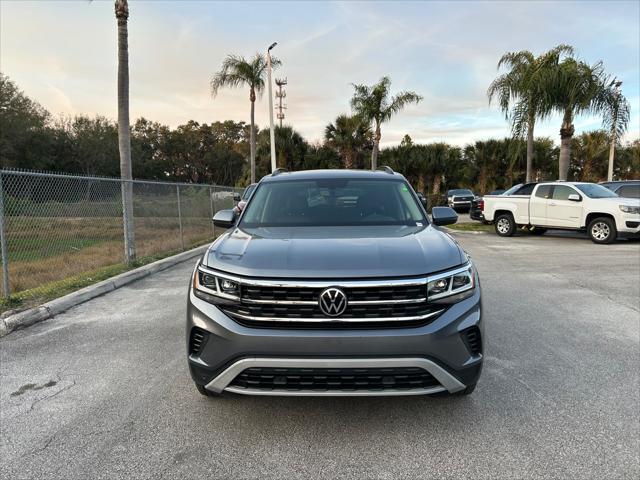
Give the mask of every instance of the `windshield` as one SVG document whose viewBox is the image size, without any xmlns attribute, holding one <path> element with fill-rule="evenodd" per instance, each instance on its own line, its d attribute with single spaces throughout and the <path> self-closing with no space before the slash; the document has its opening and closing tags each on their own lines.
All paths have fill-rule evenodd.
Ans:
<svg viewBox="0 0 640 480">
<path fill-rule="evenodd" d="M 246 188 L 243 194 L 241 199 L 246 201 L 247 200 L 248 200 L 252 193 L 255 189 L 257 185 L 258 184 L 252 184 Z"/>
<path fill-rule="evenodd" d="M 354 179 L 335 178 L 311 180 L 291 180 L 261 183 L 242 216 L 240 227 L 252 228 L 286 226 L 342 226 L 387 225 L 407 225 L 414 226 L 427 223 L 422 210 L 406 182 L 402 180 L 372 179 Z"/>
<path fill-rule="evenodd" d="M 523 184 L 518 184 L 513 186 L 501 194 L 504 195 L 511 195 L 521 187 L 522 187 Z"/>
<path fill-rule="evenodd" d="M 595 184 L 575 184 L 574 186 L 584 193 L 587 197 L 592 198 L 607 198 L 618 197 L 618 195 L 610 190 L 606 188 L 601 185 Z"/>
<path fill-rule="evenodd" d="M 455 189 L 453 190 L 449 190 L 449 196 L 456 195 L 474 195 L 472 191 L 468 189 Z"/>
</svg>

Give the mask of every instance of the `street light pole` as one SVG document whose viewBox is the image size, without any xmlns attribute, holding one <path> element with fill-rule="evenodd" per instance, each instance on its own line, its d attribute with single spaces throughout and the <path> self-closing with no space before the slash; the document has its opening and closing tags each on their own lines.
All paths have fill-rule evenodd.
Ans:
<svg viewBox="0 0 640 480">
<path fill-rule="evenodd" d="M 613 181 L 613 172 L 615 152 L 616 136 L 616 124 L 618 113 L 618 102 L 620 94 L 620 87 L 623 81 L 615 81 L 614 85 L 615 87 L 615 98 L 614 111 L 613 113 L 614 117 L 612 120 L 611 141 L 609 154 L 608 173 L 607 177 L 608 181 Z"/>
<path fill-rule="evenodd" d="M 272 83 L 272 71 L 271 56 L 270 51 L 278 44 L 275 42 L 270 45 L 267 51 L 268 75 L 268 84 L 269 106 L 270 130 L 271 163 L 271 172 L 275 171 L 276 167 L 275 140 L 274 125 L 273 112 L 274 108 L 273 106 Z"/>
</svg>

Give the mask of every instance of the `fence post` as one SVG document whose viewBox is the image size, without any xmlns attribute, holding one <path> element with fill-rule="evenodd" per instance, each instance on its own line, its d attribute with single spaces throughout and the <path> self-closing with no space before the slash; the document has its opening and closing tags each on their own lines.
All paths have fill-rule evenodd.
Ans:
<svg viewBox="0 0 640 480">
<path fill-rule="evenodd" d="M 5 227 L 4 197 L 3 177 L 0 171 L 0 236 L 1 252 L 3 275 L 3 294 L 6 299 L 10 296 L 9 271 L 8 258 L 7 243 Z"/>
<path fill-rule="evenodd" d="M 184 246 L 183 230 L 180 200 L 180 186 L 176 184 L 177 197 L 178 217 L 179 221 L 180 239 L 181 244 L 181 248 L 184 252 L 185 247 Z"/>
<path fill-rule="evenodd" d="M 213 223 L 213 216 L 215 215 L 215 211 L 213 195 L 213 189 L 210 185 L 209 190 L 210 201 L 211 217 L 211 222 L 214 239 L 215 239 L 215 226 Z"/>
</svg>

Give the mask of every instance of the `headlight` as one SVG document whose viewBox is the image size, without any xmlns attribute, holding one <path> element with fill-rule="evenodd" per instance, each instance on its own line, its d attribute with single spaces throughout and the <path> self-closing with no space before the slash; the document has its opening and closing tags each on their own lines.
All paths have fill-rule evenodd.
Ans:
<svg viewBox="0 0 640 480">
<path fill-rule="evenodd" d="M 620 210 L 623 212 L 633 214 L 640 214 L 640 206 L 639 206 L 619 205 Z"/>
<path fill-rule="evenodd" d="M 199 265 L 195 272 L 193 280 L 193 289 L 195 295 L 204 300 L 214 303 L 223 303 L 236 302 L 240 300 L 240 286 L 237 282 L 224 277 Z"/>
<path fill-rule="evenodd" d="M 463 299 L 471 295 L 475 286 L 475 278 L 472 264 L 466 266 L 456 270 L 439 275 L 428 282 L 427 287 L 427 300 L 430 301 L 462 294 L 465 293 Z"/>
</svg>

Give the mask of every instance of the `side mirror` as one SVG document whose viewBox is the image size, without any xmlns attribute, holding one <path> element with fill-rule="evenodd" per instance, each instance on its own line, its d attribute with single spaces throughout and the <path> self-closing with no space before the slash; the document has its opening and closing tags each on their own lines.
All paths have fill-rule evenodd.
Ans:
<svg viewBox="0 0 640 480">
<path fill-rule="evenodd" d="M 241 200 L 241 196 L 240 193 L 236 192 L 235 191 L 233 195 L 233 199 L 235 202 L 239 202 Z"/>
<path fill-rule="evenodd" d="M 578 194 L 571 194 L 568 196 L 568 200 L 576 202 L 580 202 L 581 200 L 581 196 Z"/>
<path fill-rule="evenodd" d="M 447 225 L 456 223 L 458 219 L 458 215 L 456 213 L 452 208 L 448 207 L 433 207 L 432 212 L 432 220 L 434 225 L 439 226 Z"/>
<path fill-rule="evenodd" d="M 214 226 L 224 228 L 226 229 L 234 226 L 236 217 L 234 210 L 228 209 L 230 210 L 221 210 L 216 213 L 213 218 Z"/>
</svg>

